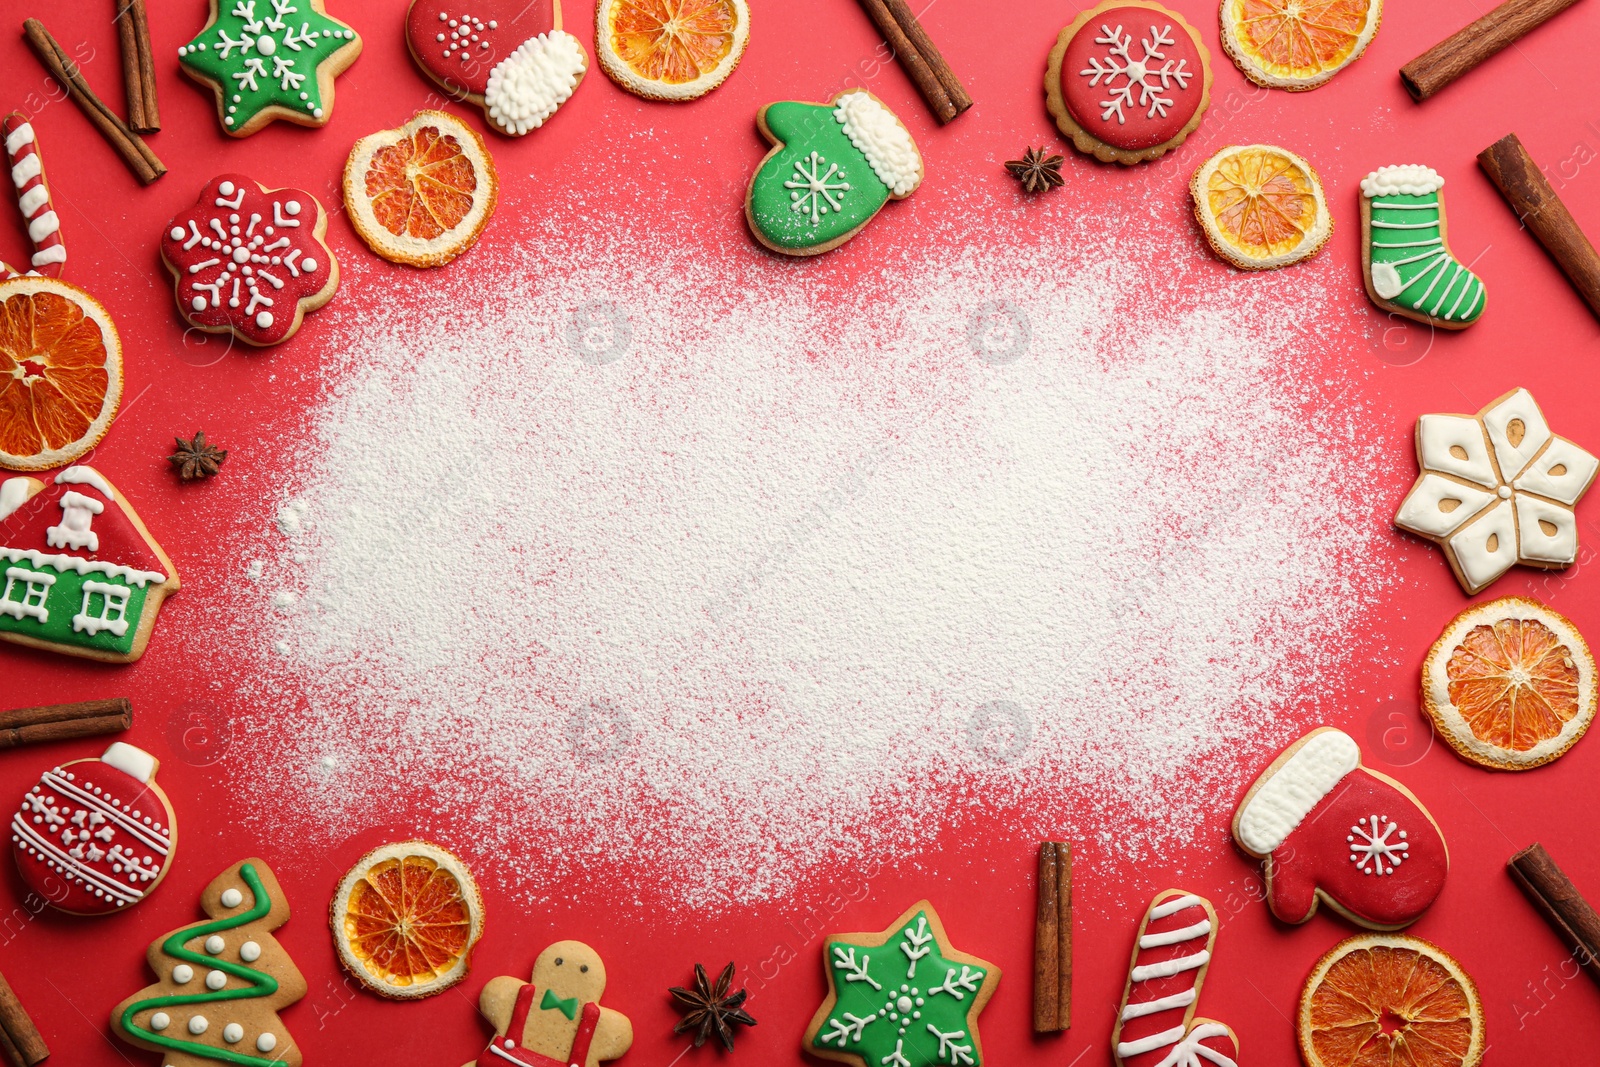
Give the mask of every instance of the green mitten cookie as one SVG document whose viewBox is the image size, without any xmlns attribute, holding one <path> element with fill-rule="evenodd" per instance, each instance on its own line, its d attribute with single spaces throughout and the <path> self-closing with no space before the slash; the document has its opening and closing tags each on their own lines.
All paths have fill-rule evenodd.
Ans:
<svg viewBox="0 0 1600 1067">
<path fill-rule="evenodd" d="M 775 145 L 752 178 L 746 200 L 746 217 L 756 238 L 771 250 L 792 255 L 815 255 L 843 244 L 865 226 L 889 199 L 901 199 L 913 193 L 923 178 L 923 163 L 913 138 L 896 116 L 871 93 L 857 89 L 838 94 L 827 104 L 783 101 L 765 106 L 756 117 L 763 135 Z"/>
</svg>

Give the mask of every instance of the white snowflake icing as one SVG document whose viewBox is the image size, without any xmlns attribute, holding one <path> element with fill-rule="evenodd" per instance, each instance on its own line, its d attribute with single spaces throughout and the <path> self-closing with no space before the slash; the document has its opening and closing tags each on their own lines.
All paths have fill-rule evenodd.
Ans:
<svg viewBox="0 0 1600 1067">
<path fill-rule="evenodd" d="M 1406 859 L 1409 847 L 1406 832 L 1386 816 L 1370 815 L 1363 821 L 1353 825 L 1347 838 L 1350 848 L 1350 860 L 1365 874 L 1390 875 Z"/>
<path fill-rule="evenodd" d="M 1437 540 L 1451 559 L 1462 584 L 1471 594 L 1481 591 L 1517 563 L 1538 567 L 1562 567 L 1577 560 L 1578 530 L 1573 507 L 1586 492 L 1600 469 L 1600 459 L 1568 440 L 1553 434 L 1536 402 L 1526 389 L 1518 389 L 1473 416 L 1429 413 L 1418 421 L 1416 442 L 1421 475 L 1396 514 L 1395 523 L 1399 528 Z"/>
<path fill-rule="evenodd" d="M 785 187 L 791 190 L 791 209 L 798 213 L 810 213 L 812 226 L 818 225 L 821 216 L 842 210 L 843 194 L 851 188 L 836 164 L 829 164 L 819 153 L 812 151 L 809 155 L 794 162 L 794 178 L 785 181 Z M 825 163 L 827 167 L 826 173 L 821 169 Z M 836 173 L 840 178 L 834 180 Z"/>
<path fill-rule="evenodd" d="M 1108 55 L 1104 60 L 1091 56 L 1080 75 L 1088 77 L 1090 86 L 1099 87 L 1103 78 L 1110 97 L 1099 102 L 1103 109 L 1102 120 L 1110 120 L 1114 115 L 1119 125 L 1126 122 L 1125 107 L 1148 107 L 1145 118 L 1163 118 L 1174 103 L 1170 93 L 1174 84 L 1180 89 L 1186 89 L 1194 73 L 1186 69 L 1187 60 L 1169 60 L 1162 49 L 1176 43 L 1172 24 L 1161 27 L 1151 26 L 1148 37 L 1141 40 L 1143 55 L 1136 59 L 1131 54 L 1133 35 L 1125 34 L 1120 24 L 1113 28 L 1103 25 L 1094 43 L 1108 46 Z M 1139 100 L 1134 101 L 1134 87 L 1139 89 Z M 1115 83 L 1119 77 L 1125 79 L 1121 85 Z"/>
</svg>

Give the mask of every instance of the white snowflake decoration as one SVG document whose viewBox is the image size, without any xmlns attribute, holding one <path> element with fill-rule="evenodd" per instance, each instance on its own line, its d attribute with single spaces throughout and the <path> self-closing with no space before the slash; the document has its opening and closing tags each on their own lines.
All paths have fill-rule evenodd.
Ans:
<svg viewBox="0 0 1600 1067">
<path fill-rule="evenodd" d="M 1158 29 L 1152 24 L 1148 37 L 1140 41 L 1144 56 L 1136 59 L 1131 54 L 1133 35 L 1124 33 L 1120 24 L 1113 29 L 1103 24 L 1094 43 L 1108 46 L 1109 54 L 1103 62 L 1098 57 L 1090 57 L 1086 68 L 1080 71 L 1080 75 L 1089 77 L 1089 84 L 1097 88 L 1103 79 L 1111 98 L 1100 101 L 1103 121 L 1115 117 L 1119 125 L 1126 122 L 1125 107 L 1147 108 L 1145 118 L 1164 118 L 1174 102 L 1170 94 L 1175 84 L 1178 89 L 1186 89 L 1194 73 L 1186 69 L 1187 60 L 1169 60 L 1162 49 L 1176 43 L 1172 24 Z M 1139 89 L 1139 100 L 1134 101 L 1134 87 Z M 1119 77 L 1126 80 L 1120 85 L 1114 84 Z"/>
<path fill-rule="evenodd" d="M 1351 834 L 1346 836 L 1350 846 L 1350 860 L 1365 874 L 1390 875 L 1406 859 L 1409 847 L 1406 833 L 1386 816 L 1373 815 L 1351 827 Z"/>
<path fill-rule="evenodd" d="M 822 169 L 827 160 L 813 150 L 809 155 L 794 162 L 794 178 L 785 181 L 785 187 L 791 190 L 791 209 L 798 213 L 809 213 L 813 227 L 819 224 L 821 216 L 842 210 L 844 192 L 851 188 L 836 164 L 827 164 L 826 173 Z"/>
</svg>

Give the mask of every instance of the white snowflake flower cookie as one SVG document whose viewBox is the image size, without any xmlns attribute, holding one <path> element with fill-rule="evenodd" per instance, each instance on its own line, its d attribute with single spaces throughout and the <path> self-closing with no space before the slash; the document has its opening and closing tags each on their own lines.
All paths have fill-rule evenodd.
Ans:
<svg viewBox="0 0 1600 1067">
<path fill-rule="evenodd" d="M 1427 414 L 1417 421 L 1416 446 L 1421 473 L 1397 512 L 1395 526 L 1440 544 L 1460 584 L 1469 595 L 1483 591 L 1515 565 L 1561 570 L 1577 559 L 1578 529 L 1573 508 L 1591 486 L 1600 464 L 1593 454 L 1552 432 L 1530 392 L 1520 388 L 1502 396 L 1475 415 Z"/>
</svg>

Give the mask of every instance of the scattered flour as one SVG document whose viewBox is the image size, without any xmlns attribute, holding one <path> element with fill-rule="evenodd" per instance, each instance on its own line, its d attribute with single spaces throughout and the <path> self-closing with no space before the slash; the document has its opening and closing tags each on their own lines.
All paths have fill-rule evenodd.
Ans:
<svg viewBox="0 0 1600 1067">
<path fill-rule="evenodd" d="M 722 908 L 780 896 L 829 865 L 927 841 L 937 828 L 1006 804 L 1044 827 L 1070 826 L 1132 860 L 1216 831 L 1243 775 L 1227 747 L 1293 733 L 1291 718 L 1353 654 L 1317 639 L 1356 624 L 1383 578 L 1372 556 L 1374 470 L 1328 329 L 1313 313 L 1285 323 L 1280 309 L 1329 304 L 1317 269 L 1227 279 L 1202 299 L 1139 264 L 1157 245 L 1073 261 L 1043 242 L 898 265 L 858 278 L 751 258 L 736 269 L 591 237 L 572 266 L 559 242 L 522 253 L 486 285 L 483 262 L 412 306 L 345 314 L 312 437 L 243 557 L 267 561 L 237 609 L 260 631 L 258 700 L 286 709 L 278 722 L 243 727 L 282 774 L 252 818 L 270 826 L 276 802 L 307 797 L 330 830 L 380 820 L 398 783 L 427 783 L 432 832 L 466 853 L 481 876 L 537 896 L 583 894 L 568 870 L 643 851 L 641 878 L 685 908 Z"/>
</svg>

